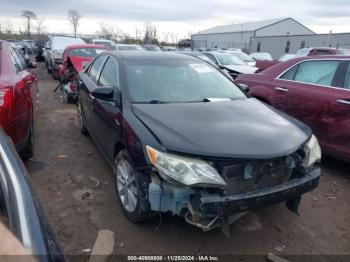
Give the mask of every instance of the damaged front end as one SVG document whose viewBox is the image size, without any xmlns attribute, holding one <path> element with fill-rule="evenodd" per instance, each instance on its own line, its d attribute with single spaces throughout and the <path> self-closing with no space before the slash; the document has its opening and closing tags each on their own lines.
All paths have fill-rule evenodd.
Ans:
<svg viewBox="0 0 350 262">
<path fill-rule="evenodd" d="M 148 198 L 151 210 L 159 212 L 169 212 L 183 217 L 189 223 L 206 231 L 220 226 L 223 232 L 228 235 L 230 225 L 249 211 L 275 204 L 285 202 L 287 207 L 294 213 L 298 213 L 298 207 L 301 199 L 301 195 L 317 187 L 320 175 L 320 169 L 317 163 L 319 159 L 318 154 L 310 163 L 310 150 L 304 148 L 289 155 L 265 160 L 234 159 L 234 160 L 209 159 L 205 162 L 216 171 L 215 175 L 219 175 L 222 181 L 212 174 L 206 174 L 206 178 L 202 182 L 194 170 L 193 177 L 180 181 L 171 174 L 166 174 L 168 169 L 185 177 L 189 171 L 184 167 L 172 160 L 167 163 L 166 156 L 153 155 L 148 152 L 154 168 L 148 190 Z M 209 167 L 203 166 L 199 167 L 189 162 L 188 169 L 198 169 L 202 172 L 213 172 Z M 212 178 L 212 183 L 208 181 L 208 177 Z"/>
</svg>

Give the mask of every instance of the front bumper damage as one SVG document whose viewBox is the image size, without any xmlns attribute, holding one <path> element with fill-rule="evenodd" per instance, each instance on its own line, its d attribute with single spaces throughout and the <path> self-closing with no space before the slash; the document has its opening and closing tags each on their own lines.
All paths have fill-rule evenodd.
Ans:
<svg viewBox="0 0 350 262">
<path fill-rule="evenodd" d="M 221 227 L 224 233 L 228 235 L 229 224 L 233 223 L 249 211 L 275 204 L 285 202 L 287 207 L 295 213 L 297 213 L 301 195 L 312 190 L 317 187 L 320 176 L 320 167 L 314 167 L 301 177 L 292 178 L 287 182 L 277 185 L 253 191 L 236 194 L 224 194 L 213 188 L 203 188 L 187 187 L 168 182 L 159 178 L 159 177 L 152 173 L 152 181 L 149 185 L 148 192 L 148 199 L 150 204 L 151 210 L 159 212 L 169 212 L 184 217 L 187 222 L 202 229 L 202 230 L 207 231 L 216 227 Z"/>
</svg>

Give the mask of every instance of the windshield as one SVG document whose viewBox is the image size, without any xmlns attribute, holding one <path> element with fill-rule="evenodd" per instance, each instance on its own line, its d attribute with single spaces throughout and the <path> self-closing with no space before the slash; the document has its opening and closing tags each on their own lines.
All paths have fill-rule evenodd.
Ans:
<svg viewBox="0 0 350 262">
<path fill-rule="evenodd" d="M 248 55 L 244 53 L 240 53 L 236 52 L 238 53 L 231 53 L 234 55 L 244 62 L 255 62 L 255 60 Z"/>
<path fill-rule="evenodd" d="M 221 65 L 247 65 L 244 62 L 234 55 L 230 54 L 221 53 L 217 53 L 216 56 L 218 60 Z"/>
<path fill-rule="evenodd" d="M 197 102 L 204 101 L 209 98 L 236 99 L 241 99 L 246 97 L 244 93 L 231 81 L 216 69 L 204 62 L 196 61 L 128 61 L 124 63 L 126 74 L 126 85 L 128 88 L 130 99 L 135 103 L 169 103 L 192 102 Z"/>
<path fill-rule="evenodd" d="M 96 57 L 96 56 L 104 51 L 105 51 L 105 49 L 93 48 L 81 48 L 79 49 L 73 49 L 69 51 L 68 56 L 72 56 L 83 57 L 92 58 Z"/>
</svg>

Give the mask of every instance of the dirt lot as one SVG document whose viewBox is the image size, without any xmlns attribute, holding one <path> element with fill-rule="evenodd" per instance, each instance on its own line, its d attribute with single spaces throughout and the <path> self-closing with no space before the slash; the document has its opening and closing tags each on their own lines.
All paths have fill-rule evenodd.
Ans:
<svg viewBox="0 0 350 262">
<path fill-rule="evenodd" d="M 114 232 L 115 241 L 113 254 L 209 254 L 213 255 L 234 254 L 244 255 L 249 254 L 265 255 L 271 252 L 280 256 L 297 255 L 350 255 L 350 176 L 349 171 L 350 165 L 331 158 L 325 158 L 322 165 L 323 171 L 319 187 L 313 192 L 305 195 L 300 206 L 300 216 L 295 215 L 287 210 L 283 205 L 273 206 L 248 215 L 232 226 L 230 231 L 231 237 L 227 239 L 218 229 L 206 233 L 185 223 L 182 219 L 168 215 L 140 224 L 132 224 L 122 214 L 116 202 L 111 169 L 89 137 L 79 134 L 77 122 L 76 106 L 71 104 L 60 104 L 58 94 L 52 91 L 57 84 L 46 72 L 44 65 L 40 64 L 38 69 L 40 100 L 36 124 L 35 157 L 26 164 L 39 198 L 64 250 L 65 254 L 83 254 L 83 249 L 92 248 L 100 229 L 107 229 Z"/>
</svg>

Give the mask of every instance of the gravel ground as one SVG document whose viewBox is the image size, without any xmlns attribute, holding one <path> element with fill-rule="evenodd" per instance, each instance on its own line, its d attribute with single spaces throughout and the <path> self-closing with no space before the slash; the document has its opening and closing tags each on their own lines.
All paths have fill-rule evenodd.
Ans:
<svg viewBox="0 0 350 262">
<path fill-rule="evenodd" d="M 84 254 L 83 249 L 92 249 L 99 231 L 105 229 L 114 232 L 113 254 L 164 254 L 259 255 L 266 256 L 269 252 L 279 256 L 304 255 L 350 255 L 350 183 L 349 164 L 326 157 L 322 164 L 322 175 L 319 186 L 315 191 L 304 195 L 300 208 L 300 216 L 295 215 L 287 210 L 283 204 L 262 209 L 250 214 L 231 226 L 230 233 L 231 237 L 227 238 L 218 230 L 204 232 L 187 224 L 180 218 L 168 215 L 140 224 L 132 224 L 123 215 L 116 202 L 111 169 L 89 137 L 79 134 L 77 121 L 76 106 L 72 104 L 60 104 L 58 94 L 52 91 L 57 84 L 47 73 L 43 64 L 38 65 L 40 101 L 37 117 L 35 135 L 35 157 L 25 164 L 31 176 L 33 184 L 46 213 L 66 255 L 77 255 Z M 329 256 L 322 259 L 331 260 L 335 257 Z M 316 256 L 314 261 L 319 261 L 321 256 Z"/>
</svg>

